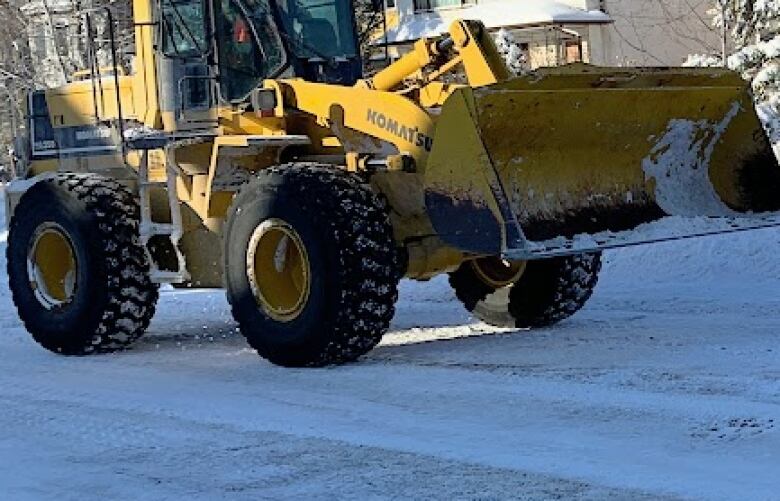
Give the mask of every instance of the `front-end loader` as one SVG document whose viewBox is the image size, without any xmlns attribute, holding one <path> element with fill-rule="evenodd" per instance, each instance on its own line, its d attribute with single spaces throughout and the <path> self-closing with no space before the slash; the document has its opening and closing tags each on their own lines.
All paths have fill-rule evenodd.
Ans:
<svg viewBox="0 0 780 501">
<path fill-rule="evenodd" d="M 271 362 L 286 366 L 319 366 L 352 361 L 375 347 L 390 324 L 401 277 L 423 280 L 448 272 L 456 295 L 476 317 L 494 325 L 525 328 L 551 325 L 575 313 L 591 297 L 605 248 L 779 224 L 780 167 L 755 112 L 747 84 L 725 69 L 605 68 L 576 64 L 512 78 L 480 21 L 455 21 L 443 37 L 419 40 L 410 52 L 372 76 L 362 76 L 353 8 L 349 0 L 133 0 L 135 45 L 130 66 L 119 52 L 112 29 L 93 35 L 94 26 L 113 27 L 110 10 L 84 13 L 89 40 L 104 40 L 104 47 L 89 50 L 90 68 L 63 86 L 29 95 L 28 145 L 7 192 L 9 282 L 21 318 L 37 342 L 54 352 L 77 355 L 123 349 L 144 333 L 154 312 L 160 283 L 182 287 L 224 287 L 235 318 L 250 345 Z M 89 21 L 103 15 L 109 22 Z"/>
</svg>

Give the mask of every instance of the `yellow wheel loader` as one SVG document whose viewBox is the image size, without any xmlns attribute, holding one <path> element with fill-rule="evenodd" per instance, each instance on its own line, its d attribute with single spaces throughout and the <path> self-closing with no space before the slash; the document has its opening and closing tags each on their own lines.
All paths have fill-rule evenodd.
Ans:
<svg viewBox="0 0 780 501">
<path fill-rule="evenodd" d="M 440 38 L 419 40 L 406 55 L 370 77 L 362 76 L 353 8 L 349 0 L 135 0 L 133 7 L 134 50 L 130 57 L 117 49 L 110 10 L 85 13 L 109 19 L 85 24 L 110 28 L 88 38 L 108 43 L 89 51 L 90 68 L 63 86 L 29 95 L 28 139 L 6 198 L 9 221 L 8 272 L 13 297 L 24 324 L 38 343 L 55 352 L 75 355 L 124 349 L 145 331 L 154 312 L 158 285 L 225 288 L 235 318 L 250 345 L 271 362 L 286 366 L 319 366 L 352 361 L 375 347 L 390 324 L 401 277 L 423 280 L 448 272 L 456 295 L 478 318 L 495 325 L 526 328 L 551 325 L 575 313 L 587 301 L 596 283 L 602 249 L 779 224 L 780 167 L 757 117 L 746 85 L 737 74 L 722 69 L 604 68 L 575 64 L 511 79 L 485 27 L 478 21 L 456 21 Z"/>
</svg>

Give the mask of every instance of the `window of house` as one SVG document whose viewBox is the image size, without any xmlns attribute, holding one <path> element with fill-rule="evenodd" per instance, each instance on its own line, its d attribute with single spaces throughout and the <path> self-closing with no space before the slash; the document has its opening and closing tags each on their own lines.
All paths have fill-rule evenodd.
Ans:
<svg viewBox="0 0 780 501">
<path fill-rule="evenodd" d="M 36 63 L 44 60 L 48 55 L 48 45 L 47 38 L 44 34 L 30 37 L 30 44 L 32 53 Z"/>
<path fill-rule="evenodd" d="M 414 0 L 415 10 L 420 11 L 427 11 L 444 8 L 451 8 L 462 7 L 468 5 L 472 5 L 476 3 L 476 0 Z"/>
<path fill-rule="evenodd" d="M 36 64 L 44 60 L 51 55 L 50 53 L 53 47 L 53 40 L 51 40 L 50 32 L 47 24 L 39 20 L 32 22 L 29 28 L 29 41 L 31 54 L 35 60 Z"/>
<path fill-rule="evenodd" d="M 67 25 L 54 25 L 54 47 L 63 49 L 69 52 L 70 44 L 70 36 L 69 29 Z"/>
<path fill-rule="evenodd" d="M 565 51 L 566 63 L 582 62 L 582 47 L 580 43 L 571 41 L 573 42 L 566 42 L 565 47 Z"/>
<path fill-rule="evenodd" d="M 396 6 L 396 1 L 394 0 L 386 0 L 386 8 L 388 9 L 397 7 Z"/>
</svg>

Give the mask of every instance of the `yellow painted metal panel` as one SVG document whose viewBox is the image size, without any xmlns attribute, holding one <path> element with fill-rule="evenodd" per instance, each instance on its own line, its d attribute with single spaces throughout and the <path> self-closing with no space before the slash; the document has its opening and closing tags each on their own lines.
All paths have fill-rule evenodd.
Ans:
<svg viewBox="0 0 780 501">
<path fill-rule="evenodd" d="M 96 112 L 100 120 L 116 119 L 119 115 L 115 81 L 113 77 L 104 77 L 100 79 L 79 81 L 46 91 L 47 102 L 54 127 L 88 125 L 96 123 Z M 132 77 L 119 77 L 119 85 L 123 118 L 136 118 L 133 99 Z"/>
<path fill-rule="evenodd" d="M 472 90 L 465 88 L 454 93 L 447 102 L 438 118 L 432 151 L 424 170 L 424 177 L 428 215 L 436 223 L 436 230 L 448 241 L 454 241 L 471 251 L 498 255 L 505 244 L 504 220 L 492 188 L 497 186 L 497 180 L 488 151 L 486 150 L 476 124 L 476 113 Z"/>
<path fill-rule="evenodd" d="M 135 28 L 135 48 L 136 52 L 135 65 L 135 72 L 133 76 L 133 98 L 139 121 L 148 127 L 161 128 L 161 119 L 159 111 L 158 87 L 155 54 L 155 32 L 158 28 L 153 11 L 153 6 L 151 0 L 133 0 L 133 13 Z"/>
<path fill-rule="evenodd" d="M 307 82 L 302 80 L 285 80 L 281 83 L 293 91 L 288 93 L 289 105 L 316 116 L 322 125 L 330 128 L 339 139 L 345 150 L 361 153 L 381 153 L 385 155 L 403 153 L 410 155 L 418 165 L 424 165 L 432 144 L 433 121 L 426 111 L 410 99 L 397 94 L 356 87 L 348 87 Z"/>
</svg>

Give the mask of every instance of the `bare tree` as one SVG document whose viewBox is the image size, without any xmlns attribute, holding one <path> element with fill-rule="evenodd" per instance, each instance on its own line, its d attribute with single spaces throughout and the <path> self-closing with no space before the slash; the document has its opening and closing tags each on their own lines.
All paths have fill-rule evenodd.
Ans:
<svg viewBox="0 0 780 501">
<path fill-rule="evenodd" d="M 372 56 L 376 50 L 376 46 L 372 44 L 380 39 L 384 35 L 385 23 L 385 15 L 383 10 L 379 6 L 383 7 L 382 2 L 376 3 L 375 0 L 354 0 L 354 5 L 358 31 L 358 40 L 362 58 L 364 62 L 364 67 L 370 69 Z"/>
<path fill-rule="evenodd" d="M 21 3 L 14 0 L 0 1 L 0 18 L 4 20 L 0 27 L 0 104 L 0 153 L 0 167 L 7 173 L 10 168 L 13 143 L 23 125 L 23 113 L 24 96 L 39 84 L 36 78 L 27 36 L 28 18 L 20 11 Z"/>
<path fill-rule="evenodd" d="M 616 22 L 608 28 L 613 34 L 618 47 L 615 63 L 623 65 L 661 65 L 678 64 L 683 61 L 686 54 L 693 53 L 712 53 L 720 50 L 720 37 L 717 28 L 713 26 L 707 12 L 711 5 L 711 0 L 648 0 L 644 2 L 626 2 L 619 0 L 604 0 L 605 10 Z"/>
</svg>

